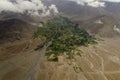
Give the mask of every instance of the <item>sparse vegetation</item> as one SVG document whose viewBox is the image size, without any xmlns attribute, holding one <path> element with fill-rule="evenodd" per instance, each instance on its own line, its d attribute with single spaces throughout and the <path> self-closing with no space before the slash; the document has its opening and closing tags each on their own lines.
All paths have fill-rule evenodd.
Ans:
<svg viewBox="0 0 120 80">
<path fill-rule="evenodd" d="M 83 29 L 79 29 L 78 24 L 76 24 L 71 21 L 67 18 L 63 17 L 58 17 L 54 18 L 50 20 L 49 20 L 45 23 L 44 23 L 43 27 L 40 27 L 36 33 L 35 32 L 34 37 L 44 37 L 46 38 L 43 44 L 43 45 L 38 46 L 35 50 L 37 50 L 41 48 L 42 47 L 50 41 L 52 40 L 52 44 L 47 48 L 47 51 L 46 56 L 47 56 L 49 61 L 57 61 L 59 55 L 63 55 L 63 53 L 66 53 L 68 57 L 66 58 L 70 59 L 74 59 L 74 54 L 76 54 L 80 56 L 81 56 L 81 51 L 76 49 L 79 46 L 88 46 L 88 44 L 92 44 L 96 43 L 96 39 L 90 35 L 84 30 Z M 51 60 L 50 56 L 53 55 L 52 59 Z"/>
</svg>

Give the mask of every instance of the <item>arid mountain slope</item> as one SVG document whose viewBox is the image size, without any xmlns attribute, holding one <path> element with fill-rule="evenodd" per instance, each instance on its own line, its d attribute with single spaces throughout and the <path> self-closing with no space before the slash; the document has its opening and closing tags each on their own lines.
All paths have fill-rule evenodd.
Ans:
<svg viewBox="0 0 120 80">
<path fill-rule="evenodd" d="M 100 15 L 102 16 L 98 16 L 87 20 L 81 21 L 76 21 L 80 24 L 80 28 L 84 28 L 85 29 L 89 32 L 95 35 L 102 37 L 110 37 L 108 38 L 113 37 L 115 37 L 120 36 L 120 24 L 119 20 L 114 17 L 110 15 Z"/>
<path fill-rule="evenodd" d="M 105 2 L 105 6 L 107 7 L 97 7 L 83 6 L 76 3 L 71 0 L 72 1 L 68 0 L 44 0 L 44 4 L 45 2 L 48 6 L 49 5 L 53 3 L 57 6 L 60 13 L 61 14 L 67 16 L 71 18 L 72 16 L 72 19 L 78 20 L 82 20 L 87 19 L 100 15 L 112 15 L 117 18 L 120 19 L 120 13 L 119 15 L 120 11 L 120 3 L 117 3 Z"/>
<path fill-rule="evenodd" d="M 107 12 L 102 8 L 95 8 L 87 6 L 83 6 L 79 5 L 74 2 L 66 0 L 45 0 L 44 3 L 47 3 L 45 4 L 50 5 L 52 3 L 56 4 L 56 6 L 57 6 L 60 13 L 61 14 L 65 16 L 67 16 L 71 18 L 77 20 L 75 19 L 79 20 L 82 20 L 97 16 L 98 15 L 106 14 Z"/>
<path fill-rule="evenodd" d="M 3 20 L 0 21 L 0 43 L 8 42 L 9 41 L 13 41 L 20 40 L 25 38 L 26 39 L 31 38 L 34 32 L 35 30 L 36 32 L 37 27 L 30 24 L 22 20 L 14 18 L 11 19 Z"/>
</svg>

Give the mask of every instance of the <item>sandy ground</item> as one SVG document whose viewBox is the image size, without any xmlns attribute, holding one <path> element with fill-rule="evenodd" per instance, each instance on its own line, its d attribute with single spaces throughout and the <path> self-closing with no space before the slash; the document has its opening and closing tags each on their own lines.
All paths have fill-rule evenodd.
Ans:
<svg viewBox="0 0 120 80">
<path fill-rule="evenodd" d="M 104 39 L 104 41 L 100 41 L 99 44 L 93 45 L 88 46 L 90 47 L 80 47 L 79 49 L 83 52 L 81 57 L 77 56 L 76 55 L 76 60 L 69 61 L 63 56 L 59 56 L 59 62 L 49 62 L 43 57 L 45 52 L 45 47 L 39 51 L 27 50 L 22 52 L 18 54 L 17 52 L 20 47 L 12 48 L 7 48 L 10 50 L 5 53 L 1 47 L 0 50 L 2 50 L 0 53 L 0 80 L 120 80 L 120 42 L 120 38 L 115 38 L 117 39 Z M 15 54 L 11 56 L 11 51 Z M 23 49 L 25 45 L 24 45 L 22 49 L 20 51 Z M 6 58 L 5 56 L 7 55 L 8 56 Z M 7 54 L 5 55 L 2 53 Z M 15 49 L 15 52 L 14 51 Z"/>
<path fill-rule="evenodd" d="M 120 44 L 120 39 L 118 38 L 115 39 L 104 39 L 104 41 L 100 41 L 99 44 L 90 46 L 88 47 L 80 47 L 79 49 L 83 52 L 81 57 L 76 56 L 76 60 L 71 62 L 71 63 L 63 57 L 62 59 L 61 57 L 58 63 L 53 62 L 49 62 L 45 61 L 40 65 L 40 72 L 39 79 L 37 80 L 120 80 Z M 77 68 L 74 68 L 75 67 Z"/>
</svg>

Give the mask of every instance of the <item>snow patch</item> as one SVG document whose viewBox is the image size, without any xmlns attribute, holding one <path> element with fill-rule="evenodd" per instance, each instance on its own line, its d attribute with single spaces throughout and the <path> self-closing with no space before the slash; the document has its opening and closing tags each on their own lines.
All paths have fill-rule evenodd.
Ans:
<svg viewBox="0 0 120 80">
<path fill-rule="evenodd" d="M 118 25 L 114 25 L 113 30 L 120 34 L 120 29 L 116 26 Z"/>
<path fill-rule="evenodd" d="M 97 20 L 93 23 L 99 24 L 103 24 L 104 23 L 100 20 Z"/>
</svg>

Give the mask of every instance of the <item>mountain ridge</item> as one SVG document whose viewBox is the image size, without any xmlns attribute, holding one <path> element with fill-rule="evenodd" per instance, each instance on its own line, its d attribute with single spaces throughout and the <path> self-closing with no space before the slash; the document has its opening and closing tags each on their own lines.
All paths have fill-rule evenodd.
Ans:
<svg viewBox="0 0 120 80">
<path fill-rule="evenodd" d="M 24 39 L 31 38 L 33 34 L 37 29 L 37 27 L 28 23 L 28 22 L 22 20 L 17 18 L 10 18 L 12 19 L 0 20 L 0 39 L 1 37 L 0 41 L 1 43 L 14 41 L 23 39 L 26 38 Z"/>
</svg>

